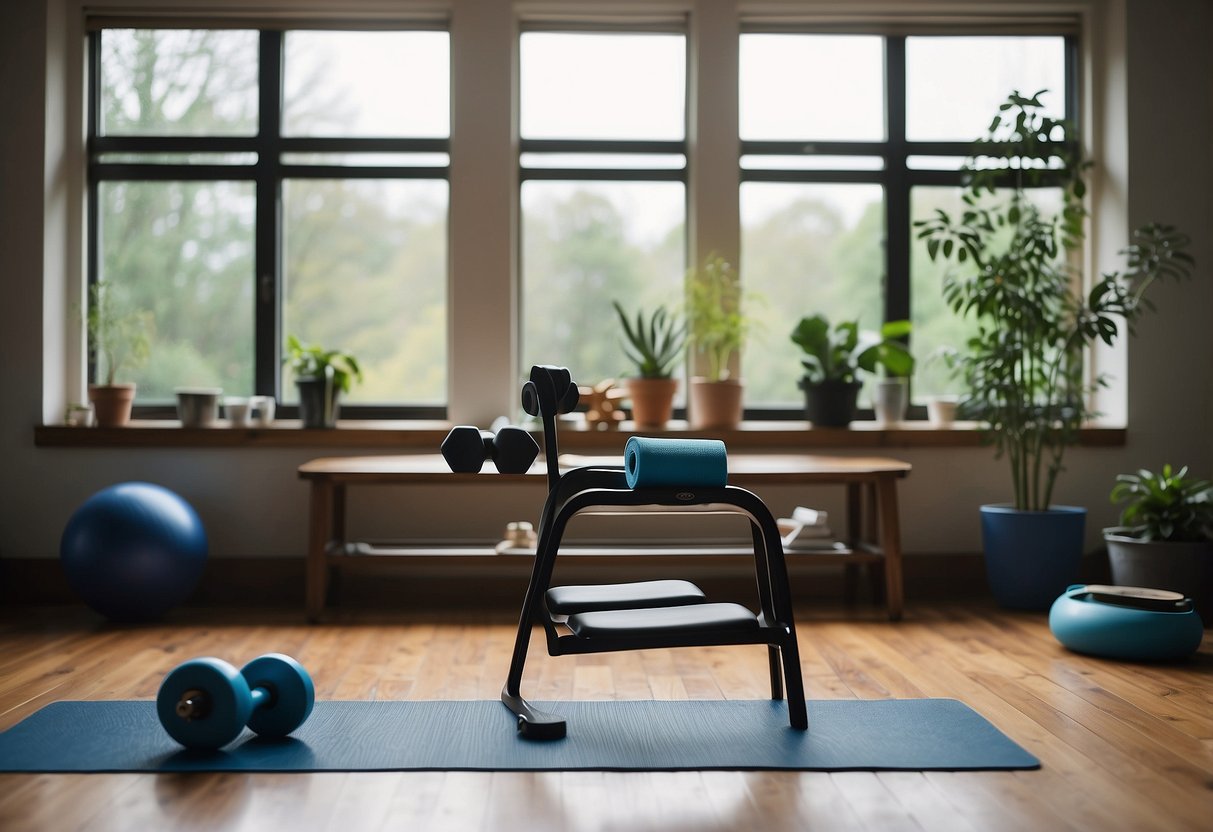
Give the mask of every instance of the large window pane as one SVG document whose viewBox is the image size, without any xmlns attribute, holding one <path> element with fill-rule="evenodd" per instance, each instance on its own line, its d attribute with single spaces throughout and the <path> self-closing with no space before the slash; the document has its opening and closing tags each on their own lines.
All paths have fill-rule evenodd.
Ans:
<svg viewBox="0 0 1213 832">
<path fill-rule="evenodd" d="M 250 31 L 111 29 L 101 32 L 100 130 L 105 135 L 212 135 L 253 135 L 257 133 L 258 33 Z"/>
<path fill-rule="evenodd" d="M 739 119 L 742 140 L 804 140 L 875 141 L 885 139 L 884 98 L 884 49 L 881 37 L 784 34 L 747 34 L 740 36 L 739 79 Z"/>
<path fill-rule="evenodd" d="M 287 180 L 283 188 L 284 238 L 284 334 L 294 334 L 302 341 L 350 351 L 361 361 L 366 380 L 343 399 L 351 403 L 439 404 L 446 400 L 447 182 L 431 180 Z M 298 399 L 292 378 L 283 379 L 283 398 L 290 402 Z"/>
<path fill-rule="evenodd" d="M 941 348 L 963 349 L 969 338 L 976 334 L 977 326 L 972 317 L 963 317 L 953 312 L 946 304 L 942 295 L 942 286 L 949 269 L 972 272 L 973 265 L 930 261 L 924 241 L 915 239 L 911 251 L 912 337 L 915 357 L 919 361 L 914 378 L 914 399 L 919 402 L 932 395 L 956 395 L 964 392 L 961 381 L 950 376 L 940 354 Z M 952 187 L 914 187 L 911 192 L 912 222 L 930 219 L 940 208 L 957 218 L 966 207 L 962 202 L 963 189 Z M 1029 199 L 1049 216 L 1060 212 L 1062 195 L 1059 190 L 1042 188 L 1028 192 Z M 995 239 L 995 250 L 1009 243 L 1013 230 L 1007 227 Z M 985 198 L 979 205 L 989 204 L 1006 199 L 1007 193 L 1001 191 Z"/>
<path fill-rule="evenodd" d="M 419 138 L 449 136 L 450 63 L 448 33 L 435 31 L 385 32 L 344 32 L 298 31 L 285 33 L 283 132 L 284 136 L 375 137 L 397 136 Z"/>
<path fill-rule="evenodd" d="M 756 320 L 755 334 L 743 358 L 747 407 L 803 406 L 803 396 L 796 386 L 803 373 L 799 348 L 790 341 L 790 334 L 801 316 L 823 314 L 831 323 L 859 319 L 862 328 L 879 328 L 882 315 L 884 209 L 882 187 L 868 184 L 816 184 L 748 182 L 741 185 L 740 202 L 742 233 L 741 281 L 760 298 L 749 307 Z"/>
<path fill-rule="evenodd" d="M 154 323 L 149 362 L 129 379 L 137 383 L 140 403 L 172 400 L 175 386 L 218 386 L 234 396 L 253 393 L 253 260 L 254 188 L 250 182 L 100 182 L 99 187 L 99 250 L 100 278 L 117 286 L 135 308 L 150 311 Z"/>
<path fill-rule="evenodd" d="M 686 73 L 685 36 L 673 34 L 596 34 L 529 32 L 520 37 L 520 131 L 524 139 L 625 139 L 680 140 L 685 137 L 685 105 Z"/>
<path fill-rule="evenodd" d="M 621 345 L 622 332 L 611 304 L 616 299 L 630 312 L 641 308 L 650 313 L 658 303 L 674 308 L 680 305 L 685 266 L 685 187 L 679 182 L 569 182 L 527 181 L 522 186 L 523 236 L 522 367 L 543 363 L 569 366 L 576 380 L 587 384 L 632 373 Z"/>
<path fill-rule="evenodd" d="M 907 138 L 912 141 L 970 141 L 985 135 L 993 115 L 1014 89 L 1028 96 L 1043 89 L 1051 93 L 1043 99 L 1050 117 L 1061 118 L 1064 113 L 1065 67 L 1065 40 L 1061 37 L 1015 37 L 971 36 L 967 37 L 910 37 L 906 38 Z"/>
</svg>

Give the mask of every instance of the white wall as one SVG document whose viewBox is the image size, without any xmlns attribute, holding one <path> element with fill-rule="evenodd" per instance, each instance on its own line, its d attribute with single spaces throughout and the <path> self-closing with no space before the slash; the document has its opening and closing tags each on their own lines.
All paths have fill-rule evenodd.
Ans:
<svg viewBox="0 0 1213 832">
<path fill-rule="evenodd" d="M 74 449 L 33 447 L 33 429 L 46 412 L 57 413 L 64 377 L 63 354 L 74 347 L 63 336 L 68 278 L 77 259 L 70 173 L 64 172 L 64 148 L 72 146 L 63 94 L 77 65 L 63 8 L 57 0 L 11 0 L 0 5 L 0 279 L 4 292 L 0 326 L 0 557 L 55 557 L 62 526 L 76 505 L 97 489 L 117 481 L 141 479 L 157 481 L 188 497 L 207 523 L 215 557 L 303 555 L 307 494 L 294 469 L 309 458 L 342 453 L 339 449 Z M 1106 113 L 1127 112 L 1128 131 L 1103 145 L 1123 154 L 1108 170 L 1128 173 L 1109 185 L 1124 201 L 1128 224 L 1155 219 L 1175 223 L 1193 233 L 1199 274 L 1187 285 L 1157 287 L 1159 314 L 1143 322 L 1127 350 L 1129 439 L 1125 448 L 1073 450 L 1056 496 L 1058 501 L 1090 508 L 1089 543 L 1097 543 L 1099 527 L 1115 519 L 1106 495 L 1115 472 L 1173 461 L 1213 475 L 1213 258 L 1210 189 L 1213 182 L 1213 62 L 1210 57 L 1211 9 L 1204 0 L 1123 0 L 1099 5 L 1115 17 L 1097 29 L 1111 77 L 1128 79 L 1107 89 Z M 980 547 L 976 506 L 1007 498 L 1005 467 L 983 449 L 918 449 L 892 450 L 916 467 L 902 486 L 904 543 L 908 552 L 975 551 Z M 371 536 L 470 537 L 494 539 L 508 519 L 537 518 L 542 491 L 531 487 L 505 491 L 471 487 L 462 489 L 384 489 L 355 496 L 350 526 Z M 798 503 L 834 505 L 834 494 L 775 489 L 766 494 L 777 514 Z M 1119 248 L 1114 230 L 1104 232 L 1100 251 Z"/>
</svg>

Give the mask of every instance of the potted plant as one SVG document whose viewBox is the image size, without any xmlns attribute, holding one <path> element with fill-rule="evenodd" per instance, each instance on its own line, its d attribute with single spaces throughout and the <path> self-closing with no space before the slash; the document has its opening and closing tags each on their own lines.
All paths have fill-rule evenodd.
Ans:
<svg viewBox="0 0 1213 832">
<path fill-rule="evenodd" d="M 1006 457 L 1011 472 L 1013 503 L 982 507 L 983 544 L 990 587 L 1004 607 L 1045 610 L 1076 576 L 1081 558 L 1086 509 L 1052 504 L 1053 492 L 1067 449 L 1077 441 L 1080 426 L 1091 417 L 1089 384 L 1084 381 L 1083 351 L 1098 339 L 1110 346 L 1118 336 L 1122 322 L 1130 326 L 1149 306 L 1142 296 L 1156 279 L 1187 277 L 1193 264 L 1186 236 L 1167 226 L 1149 225 L 1135 231 L 1124 272 L 1106 274 L 1082 294 L 1083 279 L 1071 262 L 1083 238 L 1086 161 L 1079 156 L 1070 124 L 1043 115 L 1040 93 L 1028 98 L 1014 92 L 1000 108 L 986 139 L 978 142 L 966 167 L 968 180 L 959 216 L 940 210 L 930 219 L 916 223 L 931 259 L 953 264 L 944 281 L 944 299 L 957 314 L 974 316 L 978 330 L 958 356 L 968 393 L 960 415 L 981 421 L 998 457 Z M 1030 188 L 1041 184 L 1061 187 L 1062 209 L 1049 213 L 1028 197 Z"/>
<path fill-rule="evenodd" d="M 895 339 L 906 336 L 910 331 L 910 321 L 895 321 L 884 324 L 879 332 L 860 331 L 858 321 L 843 321 L 831 328 L 824 315 L 802 317 L 791 334 L 791 340 L 803 349 L 802 363 L 806 372 L 799 384 L 806 397 L 806 417 L 816 427 L 846 427 L 855 417 L 858 394 L 862 386 L 859 376 L 861 371 L 874 372 L 881 366 L 891 378 L 906 378 L 913 369 L 914 361 L 905 346 Z M 904 412 L 904 398 L 900 409 Z"/>
<path fill-rule="evenodd" d="M 663 427 L 672 416 L 677 383 L 672 374 L 675 363 L 683 351 L 685 340 L 685 327 L 663 306 L 658 306 L 650 316 L 646 317 L 643 311 L 638 311 L 633 324 L 618 302 L 612 302 L 626 337 L 624 352 L 635 366 L 636 374 L 627 378 L 627 391 L 632 404 L 632 417 L 636 427 L 642 429 Z"/>
<path fill-rule="evenodd" d="M 926 395 L 926 405 L 929 424 L 937 428 L 946 428 L 953 425 L 959 405 L 960 397 L 957 391 L 959 351 L 950 345 L 941 345 L 931 352 L 922 363 L 921 371 L 918 376 L 920 388 Z"/>
<path fill-rule="evenodd" d="M 690 383 L 690 424 L 693 429 L 736 428 L 742 420 L 743 382 L 731 375 L 730 364 L 741 354 L 750 324 L 743 311 L 743 294 L 737 273 L 733 266 L 718 255 L 712 254 L 707 257 L 702 268 L 689 272 L 687 282 L 687 345 L 696 366 L 703 374 L 693 376 Z"/>
<path fill-rule="evenodd" d="M 129 421 L 137 384 L 118 380 L 124 370 L 133 370 L 143 365 L 150 353 L 151 312 L 130 310 L 116 294 L 113 284 L 99 280 L 90 287 L 89 300 L 85 316 L 90 356 L 95 365 L 98 382 L 88 385 L 88 398 L 93 407 L 97 425 L 101 427 L 123 426 Z"/>
<path fill-rule="evenodd" d="M 339 397 L 342 392 L 348 393 L 355 381 L 362 382 L 362 373 L 356 358 L 348 352 L 311 345 L 305 345 L 293 335 L 287 335 L 287 353 L 283 360 L 293 373 L 299 394 L 300 419 L 304 428 L 335 428 L 339 412 Z"/>
<path fill-rule="evenodd" d="M 1143 469 L 1135 473 L 1118 475 L 1110 495 L 1112 503 L 1123 503 L 1119 526 L 1104 529 L 1113 583 L 1119 585 L 1172 590 L 1192 597 L 1207 626 L 1213 623 L 1213 498 L 1213 482 L 1189 476 L 1187 466 L 1175 472 L 1170 465 L 1164 465 L 1160 474 Z"/>
</svg>

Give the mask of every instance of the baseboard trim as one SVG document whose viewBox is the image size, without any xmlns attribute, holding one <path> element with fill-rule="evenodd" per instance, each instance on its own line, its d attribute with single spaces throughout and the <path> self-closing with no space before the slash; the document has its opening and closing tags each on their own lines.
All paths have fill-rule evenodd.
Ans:
<svg viewBox="0 0 1213 832">
<path fill-rule="evenodd" d="M 530 559 L 486 556 L 444 560 L 441 565 L 418 563 L 412 559 L 378 559 L 362 568 L 336 572 L 331 600 L 337 606 L 480 608 L 491 606 L 519 606 L 529 579 Z M 304 605 L 304 560 L 300 558 L 249 558 L 212 558 L 188 605 L 287 607 Z M 906 602 L 959 600 L 988 597 L 982 559 L 974 554 L 913 554 L 903 558 Z M 59 561 L 52 558 L 0 558 L 0 603 L 6 606 L 68 604 L 78 602 Z M 729 558 L 725 564 L 696 559 L 678 576 L 697 581 L 712 598 L 748 601 L 753 592 L 753 575 L 742 559 Z M 832 565 L 791 564 L 791 579 L 795 601 L 843 598 L 845 571 Z M 632 562 L 626 576 L 597 564 L 580 564 L 572 558 L 560 566 L 559 581 L 564 583 L 672 577 L 666 565 L 660 577 L 642 563 Z M 858 601 L 869 602 L 874 597 L 869 577 L 860 573 L 857 583 Z"/>
</svg>

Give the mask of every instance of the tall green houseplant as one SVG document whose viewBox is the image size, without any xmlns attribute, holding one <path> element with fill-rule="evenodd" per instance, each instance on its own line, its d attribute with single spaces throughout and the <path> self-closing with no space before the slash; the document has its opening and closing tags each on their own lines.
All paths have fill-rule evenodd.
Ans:
<svg viewBox="0 0 1213 832">
<path fill-rule="evenodd" d="M 743 416 L 743 388 L 740 378 L 733 377 L 729 364 L 741 353 L 750 325 L 742 307 L 746 301 L 736 269 L 722 257 L 712 254 L 707 257 L 702 267 L 688 273 L 686 294 L 687 347 L 703 376 L 692 377 L 690 387 L 690 424 L 693 429 L 731 429 L 739 426 Z"/>
<path fill-rule="evenodd" d="M 692 271 L 687 280 L 687 343 L 693 355 L 704 358 L 705 378 L 712 383 L 727 380 L 730 374 L 729 362 L 742 351 L 749 326 L 743 312 L 743 295 L 737 272 L 731 264 L 719 255 L 709 255 L 700 269 Z"/>
<path fill-rule="evenodd" d="M 123 372 L 138 369 L 146 362 L 150 354 L 150 343 L 153 321 L 150 311 L 132 309 L 119 294 L 112 283 L 98 279 L 89 289 L 89 301 L 84 313 L 89 354 L 95 368 L 96 380 L 88 388 L 88 396 L 94 410 L 97 424 L 102 427 L 118 427 L 129 423 L 136 391 L 136 383 L 124 380 Z"/>
<path fill-rule="evenodd" d="M 1124 323 L 1129 328 L 1150 305 L 1143 295 L 1156 280 L 1188 277 L 1194 262 L 1186 250 L 1189 238 L 1170 226 L 1151 224 L 1134 231 L 1124 271 L 1105 275 L 1083 292 L 1084 278 L 1076 265 L 1087 215 L 1083 202 L 1090 163 L 1081 157 L 1072 125 L 1045 115 L 1039 92 L 1029 97 L 1013 92 L 1002 105 L 966 166 L 967 184 L 959 214 L 938 210 L 932 218 L 916 223 L 931 259 L 952 264 L 944 283 L 944 298 L 954 312 L 977 319 L 978 332 L 960 352 L 961 368 L 969 393 L 961 412 L 986 424 L 988 437 L 1009 463 L 1016 510 L 1041 511 L 1048 509 L 1067 448 L 1076 442 L 1080 426 L 1094 415 L 1089 406 L 1092 385 L 1083 376 L 1084 351 L 1098 339 L 1111 346 Z M 1030 198 L 1034 188 L 1051 185 L 1061 189 L 1062 209 L 1051 215 Z"/>
<path fill-rule="evenodd" d="M 111 387 L 118 384 L 123 370 L 136 370 L 146 362 L 150 353 L 151 312 L 131 309 L 116 295 L 114 286 L 106 281 L 99 280 L 90 287 L 86 318 L 90 354 L 96 365 L 98 384 Z"/>
</svg>

